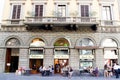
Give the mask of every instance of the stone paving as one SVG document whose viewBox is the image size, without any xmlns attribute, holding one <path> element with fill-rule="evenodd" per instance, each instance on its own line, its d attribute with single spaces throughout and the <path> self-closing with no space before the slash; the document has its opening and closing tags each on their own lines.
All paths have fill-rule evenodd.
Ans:
<svg viewBox="0 0 120 80">
<path fill-rule="evenodd" d="M 107 78 L 102 77 L 104 76 L 95 77 L 88 75 L 74 76 L 73 75 L 71 79 L 67 78 L 69 77 L 64 77 L 61 75 L 45 76 L 41 76 L 40 74 L 33 75 L 33 74 L 28 76 L 26 75 L 27 76 L 23 75 L 19 76 L 21 75 L 16 75 L 13 73 L 1 73 L 0 76 L 0 80 L 120 80 L 120 78 L 118 79 L 115 78 L 115 76 Z"/>
</svg>

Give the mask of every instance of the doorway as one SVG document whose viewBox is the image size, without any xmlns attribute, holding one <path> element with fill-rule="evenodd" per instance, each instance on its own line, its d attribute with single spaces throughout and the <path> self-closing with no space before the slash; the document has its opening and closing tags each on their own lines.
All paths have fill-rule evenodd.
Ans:
<svg viewBox="0 0 120 80">
<path fill-rule="evenodd" d="M 62 73 L 62 69 L 67 67 L 69 62 L 68 63 L 68 59 L 54 59 L 54 65 L 55 71 L 53 72 L 57 74 L 58 72 L 58 74 Z"/>
<path fill-rule="evenodd" d="M 18 53 L 19 55 L 18 51 L 19 53 L 19 49 L 17 49 L 7 48 L 6 51 L 6 59 L 5 68 L 5 72 L 15 72 L 18 68 L 18 62 L 19 58 Z M 17 53 L 14 53 L 15 52 Z"/>
<path fill-rule="evenodd" d="M 30 59 L 29 63 L 30 65 L 29 64 L 30 68 L 31 69 L 35 72 L 32 73 L 39 73 L 39 67 L 42 66 L 43 66 L 43 59 Z"/>
<path fill-rule="evenodd" d="M 15 72 L 18 68 L 18 56 L 11 56 L 11 60 L 10 64 L 11 62 L 10 72 Z"/>
</svg>

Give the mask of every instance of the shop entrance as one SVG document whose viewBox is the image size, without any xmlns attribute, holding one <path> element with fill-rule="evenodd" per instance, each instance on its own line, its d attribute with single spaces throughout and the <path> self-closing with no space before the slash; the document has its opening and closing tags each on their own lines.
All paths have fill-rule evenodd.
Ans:
<svg viewBox="0 0 120 80">
<path fill-rule="evenodd" d="M 55 71 L 53 71 L 57 74 L 58 72 L 58 74 L 62 73 L 62 69 L 66 67 L 67 65 L 68 67 L 69 61 L 68 63 L 68 59 L 54 59 L 54 65 Z"/>
<path fill-rule="evenodd" d="M 6 59 L 5 68 L 5 72 L 15 72 L 18 68 L 18 64 L 19 56 L 18 55 L 19 49 L 17 49 L 7 48 L 6 51 Z"/>
<path fill-rule="evenodd" d="M 109 66 L 113 67 L 114 63 L 117 63 L 118 61 L 118 55 L 117 50 L 106 50 L 103 52 L 105 52 L 104 56 L 105 60 L 105 64 L 109 65 Z"/>
<path fill-rule="evenodd" d="M 29 63 L 30 65 L 29 64 L 30 68 L 31 70 L 32 68 L 32 72 L 30 73 L 36 74 L 34 73 L 39 73 L 39 67 L 42 66 L 43 66 L 43 59 L 30 59 Z"/>
</svg>

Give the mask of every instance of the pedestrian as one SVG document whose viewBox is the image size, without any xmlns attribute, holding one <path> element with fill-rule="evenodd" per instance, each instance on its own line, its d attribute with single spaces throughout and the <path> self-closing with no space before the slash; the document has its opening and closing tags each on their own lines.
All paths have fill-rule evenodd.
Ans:
<svg viewBox="0 0 120 80">
<path fill-rule="evenodd" d="M 69 79 L 72 77 L 73 71 L 72 67 L 69 67 L 68 72 L 69 74 L 68 75 Z"/>
<path fill-rule="evenodd" d="M 117 63 L 115 63 L 113 68 L 114 68 L 116 78 L 119 78 L 119 74 L 118 70 L 120 67 Z"/>
<path fill-rule="evenodd" d="M 114 74 L 112 72 L 112 67 L 110 66 L 108 66 L 108 77 L 110 77 Z"/>
<path fill-rule="evenodd" d="M 42 72 L 43 71 L 43 67 L 41 65 L 39 68 L 39 72 Z"/>
<path fill-rule="evenodd" d="M 104 66 L 104 77 L 108 77 L 108 67 L 106 63 Z"/>
<path fill-rule="evenodd" d="M 52 64 L 52 75 L 54 75 L 54 66 Z"/>
</svg>

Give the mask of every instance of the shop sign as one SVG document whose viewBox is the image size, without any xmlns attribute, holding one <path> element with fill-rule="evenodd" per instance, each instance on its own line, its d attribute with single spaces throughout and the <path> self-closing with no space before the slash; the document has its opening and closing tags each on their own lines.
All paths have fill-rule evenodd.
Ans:
<svg viewBox="0 0 120 80">
<path fill-rule="evenodd" d="M 69 55 L 54 55 L 54 58 L 63 59 L 68 59 L 69 57 Z"/>
<path fill-rule="evenodd" d="M 43 59 L 43 55 L 29 55 L 29 58 L 39 59 L 37 58 L 42 59 Z"/>
<path fill-rule="evenodd" d="M 80 59 L 94 59 L 94 56 L 92 55 L 80 55 Z"/>
</svg>

